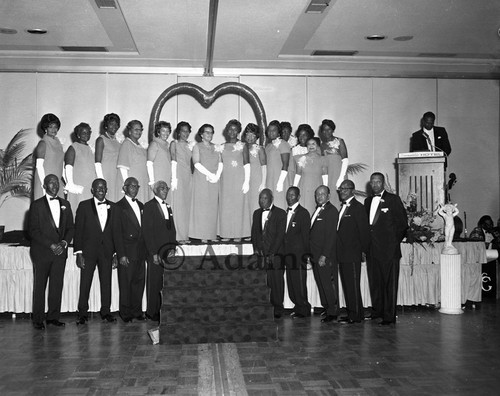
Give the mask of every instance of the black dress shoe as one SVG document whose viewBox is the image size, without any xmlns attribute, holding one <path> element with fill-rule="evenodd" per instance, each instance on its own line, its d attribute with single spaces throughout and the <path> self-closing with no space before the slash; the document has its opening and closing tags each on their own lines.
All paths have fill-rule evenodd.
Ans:
<svg viewBox="0 0 500 396">
<path fill-rule="evenodd" d="M 116 322 L 116 318 L 112 315 L 111 314 L 107 314 L 103 316 L 102 317 L 102 321 L 110 323 L 112 323 Z"/>
<path fill-rule="evenodd" d="M 394 322 L 390 321 L 389 321 L 384 320 L 377 325 L 382 326 L 389 326 L 395 324 Z"/>
<path fill-rule="evenodd" d="M 338 322 L 342 324 L 350 324 L 359 323 L 362 321 L 357 321 L 347 318 L 341 318 Z"/>
<path fill-rule="evenodd" d="M 87 324 L 85 323 L 89 320 L 88 319 L 86 316 L 82 316 L 78 318 L 76 322 L 77 325 L 82 325 Z"/>
<path fill-rule="evenodd" d="M 134 319 L 138 321 L 146 321 L 146 316 L 142 315 L 140 315 L 134 318 Z"/>
<path fill-rule="evenodd" d="M 63 322 L 58 321 L 60 320 L 55 319 L 53 320 L 47 320 L 46 323 L 52 325 L 56 326 L 57 327 L 64 327 L 65 325 L 65 323 Z"/>
<path fill-rule="evenodd" d="M 33 325 L 34 328 L 38 330 L 44 330 L 45 328 L 45 326 L 43 322 L 34 322 Z"/>
<path fill-rule="evenodd" d="M 305 318 L 306 316 L 300 313 L 295 313 L 295 312 L 291 315 L 293 319 L 296 319 Z"/>
<path fill-rule="evenodd" d="M 274 315 L 275 320 L 276 319 L 280 319 L 282 316 L 282 314 L 276 313 Z"/>
<path fill-rule="evenodd" d="M 373 315 L 369 315 L 365 317 L 364 316 L 364 320 L 374 320 L 380 318 L 380 316 Z"/>
<path fill-rule="evenodd" d="M 321 322 L 324 323 L 330 322 L 336 320 L 337 318 L 337 316 L 331 315 L 327 315 L 321 319 Z"/>
</svg>

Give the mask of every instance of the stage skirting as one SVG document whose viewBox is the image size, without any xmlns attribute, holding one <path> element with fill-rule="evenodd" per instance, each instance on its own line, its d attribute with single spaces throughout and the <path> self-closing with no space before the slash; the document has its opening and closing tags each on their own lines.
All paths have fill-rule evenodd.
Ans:
<svg viewBox="0 0 500 396">
<path fill-rule="evenodd" d="M 442 243 L 438 243 L 433 246 L 413 244 L 402 244 L 402 256 L 399 282 L 398 305 L 438 304 L 440 300 L 440 269 L 439 265 Z M 31 313 L 32 305 L 33 270 L 28 247 L 0 245 L 0 312 Z M 486 250 L 483 242 L 462 242 L 453 244 L 461 254 L 461 266 L 462 300 L 481 301 L 481 283 L 482 263 L 486 263 Z M 70 247 L 65 273 L 61 312 L 76 312 L 78 303 L 80 272 Z M 208 247 L 204 245 L 193 246 L 187 245 L 182 246 L 183 252 L 186 256 L 202 256 L 208 259 L 214 254 L 218 256 L 237 255 L 251 255 L 253 252 L 250 244 L 242 245 L 215 245 Z M 100 295 L 98 274 L 96 270 L 91 291 L 89 305 L 91 312 L 100 311 Z M 307 279 L 309 301 L 313 307 L 320 307 L 321 305 L 312 271 L 309 269 Z M 367 308 L 371 303 L 366 268 L 366 263 L 362 263 L 361 288 L 363 304 Z M 117 311 L 119 294 L 117 273 L 114 269 L 112 281 L 112 298 L 111 311 Z M 292 308 L 292 304 L 285 292 L 285 308 Z M 345 306 L 342 290 L 340 296 L 340 306 Z M 202 268 L 211 269 L 209 260 Z M 145 299 L 143 305 L 145 309 Z"/>
</svg>

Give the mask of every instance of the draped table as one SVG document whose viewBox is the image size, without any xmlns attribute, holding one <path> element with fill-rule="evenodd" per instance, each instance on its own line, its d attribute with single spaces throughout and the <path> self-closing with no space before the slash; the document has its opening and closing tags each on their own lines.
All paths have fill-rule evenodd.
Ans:
<svg viewBox="0 0 500 396">
<path fill-rule="evenodd" d="M 444 243 L 437 243 L 433 246 L 414 244 L 401 244 L 402 254 L 398 295 L 398 305 L 436 304 L 440 302 L 440 253 Z M 0 312 L 31 313 L 32 305 L 33 269 L 28 247 L 0 244 Z M 458 242 L 453 244 L 461 254 L 462 304 L 467 300 L 481 301 L 481 283 L 482 263 L 486 263 L 486 251 L 484 242 Z M 203 264 L 203 269 L 211 269 L 210 256 L 229 257 L 240 255 L 249 255 L 253 253 L 251 244 L 241 245 L 182 245 L 182 255 L 207 257 L 207 264 Z M 77 312 L 80 275 L 72 249 L 70 248 L 65 272 L 61 312 Z M 98 312 L 100 308 L 100 295 L 98 274 L 96 270 L 90 294 L 89 307 L 91 312 Z M 307 282 L 309 301 L 313 307 L 320 307 L 321 305 L 312 270 L 307 270 Z M 362 263 L 361 286 L 363 304 L 366 308 L 371 305 L 366 267 L 366 263 Z M 111 311 L 117 311 L 119 294 L 117 273 L 114 269 L 112 279 L 112 296 Z M 285 291 L 285 307 L 290 308 L 294 306 Z M 340 306 L 346 306 L 340 284 Z M 142 306 L 145 307 L 145 299 Z"/>
</svg>

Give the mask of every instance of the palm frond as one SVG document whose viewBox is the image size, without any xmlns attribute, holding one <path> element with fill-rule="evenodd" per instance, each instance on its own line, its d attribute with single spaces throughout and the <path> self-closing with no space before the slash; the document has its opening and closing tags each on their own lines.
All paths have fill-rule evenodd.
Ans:
<svg viewBox="0 0 500 396">
<path fill-rule="evenodd" d="M 396 194 L 396 190 L 392 188 L 392 185 L 390 183 L 388 174 L 386 172 L 385 179 L 385 187 L 384 185 L 385 190 L 391 193 Z"/>
<path fill-rule="evenodd" d="M 354 194 L 356 197 L 365 198 L 368 196 L 366 192 L 364 191 L 358 190 L 354 190 Z"/>
<path fill-rule="evenodd" d="M 354 164 L 349 164 L 347 168 L 347 175 L 355 175 L 362 172 L 367 169 L 368 166 L 366 164 L 362 163 L 352 163 Z"/>
<path fill-rule="evenodd" d="M 31 132 L 31 129 L 21 129 L 10 141 L 7 146 L 4 150 L 0 150 L 0 169 L 4 169 L 10 166 L 15 165 L 17 159 L 21 154 L 25 148 L 26 142 L 23 141 L 27 135 Z"/>
</svg>

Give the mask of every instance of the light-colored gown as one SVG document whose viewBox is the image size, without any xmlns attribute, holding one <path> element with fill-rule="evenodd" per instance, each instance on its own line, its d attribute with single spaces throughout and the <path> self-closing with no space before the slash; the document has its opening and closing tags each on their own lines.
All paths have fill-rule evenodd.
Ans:
<svg viewBox="0 0 500 396">
<path fill-rule="evenodd" d="M 330 189 L 330 200 L 332 204 L 338 208 L 340 207 L 340 200 L 336 191 L 337 190 L 336 183 L 340 175 L 342 160 L 343 159 L 348 157 L 346 146 L 343 139 L 335 136 L 334 139 L 328 142 L 323 142 L 321 145 L 321 151 L 323 156 L 325 156 L 328 175 L 328 185 Z"/>
<path fill-rule="evenodd" d="M 262 183 L 262 171 L 261 164 L 259 156 L 259 151 L 265 149 L 258 144 L 253 144 L 249 150 L 250 172 L 250 186 L 249 190 L 247 194 L 247 206 L 250 218 L 251 219 L 255 210 L 259 208 L 259 188 Z"/>
<path fill-rule="evenodd" d="M 152 161 L 153 163 L 154 176 L 155 182 L 162 180 L 166 182 L 170 190 L 171 186 L 171 179 L 172 175 L 171 166 L 171 158 L 169 148 L 169 143 L 155 136 L 148 146 L 148 160 Z M 148 187 L 149 193 L 150 200 L 154 197 L 154 193 L 152 189 Z M 171 204 L 172 199 L 171 194 L 168 194 L 166 203 Z"/>
<path fill-rule="evenodd" d="M 297 156 L 296 165 L 297 163 L 297 171 L 301 176 L 301 178 L 298 186 L 301 191 L 299 203 L 308 210 L 311 215 L 316 210 L 315 191 L 319 186 L 323 184 L 322 180 L 322 176 L 326 170 L 326 158 L 318 154 L 317 155 L 306 154 L 308 155 Z"/>
<path fill-rule="evenodd" d="M 222 154 L 223 170 L 220 181 L 219 212 L 219 235 L 223 238 L 241 238 L 250 236 L 251 230 L 251 219 L 248 212 L 245 208 L 247 207 L 246 202 L 248 193 L 243 195 L 242 188 L 244 181 L 244 174 L 243 151 L 246 145 L 240 141 L 233 143 L 225 142 Z"/>
<path fill-rule="evenodd" d="M 267 172 L 266 187 L 272 191 L 274 198 L 274 204 L 281 208 L 287 208 L 286 197 L 286 192 L 290 185 L 287 177 L 283 184 L 283 189 L 281 192 L 277 192 L 276 187 L 282 168 L 282 163 L 281 154 L 291 153 L 290 145 L 285 141 L 279 138 L 277 138 L 265 147 L 267 159 Z"/>
<path fill-rule="evenodd" d="M 211 240 L 216 239 L 218 227 L 219 199 L 219 182 L 215 183 L 211 183 L 207 181 L 205 176 L 195 168 L 193 175 L 193 183 L 189 231 L 189 237 L 196 239 L 206 239 Z M 202 142 L 196 145 L 199 150 L 200 163 L 209 171 L 216 174 L 219 162 L 219 153 L 215 151 L 215 145 L 211 144 L 207 146 Z"/>
<path fill-rule="evenodd" d="M 91 148 L 86 144 L 76 142 L 72 144 L 72 146 L 75 152 L 75 158 L 73 166 L 73 181 L 75 185 L 83 186 L 83 190 L 82 194 L 75 194 L 68 192 L 68 201 L 70 202 L 73 212 L 75 214 L 79 203 L 84 200 L 92 198 L 91 188 L 92 184 L 96 177 L 94 161 L 94 154 Z"/>
<path fill-rule="evenodd" d="M 54 174 L 58 178 L 60 186 L 58 196 L 63 197 L 63 186 L 62 177 L 64 161 L 64 152 L 63 147 L 57 136 L 52 138 L 45 134 L 42 139 L 45 143 L 45 155 L 43 167 L 44 167 L 45 175 Z M 34 199 L 42 198 L 41 197 L 46 194 L 39 179 L 38 171 L 35 171 L 35 175 L 33 180 L 34 186 L 33 192 L 34 194 Z"/>
<path fill-rule="evenodd" d="M 147 158 L 147 150 L 139 144 L 135 144 L 130 138 L 126 138 L 122 144 L 119 153 L 117 163 L 117 167 L 123 166 L 123 167 L 128 168 L 128 177 L 134 177 L 137 179 L 140 186 L 139 191 L 136 198 L 141 202 L 144 203 L 148 201 L 149 195 L 148 177 L 146 164 Z M 120 174 L 119 180 L 120 180 L 122 187 L 124 181 Z"/>
<path fill-rule="evenodd" d="M 101 163 L 104 179 L 106 180 L 108 189 L 106 198 L 115 203 L 123 197 L 122 191 L 121 177 L 117 168 L 117 161 L 119 152 L 121 145 L 116 139 L 111 139 L 105 135 L 101 136 L 104 146 Z"/>
<path fill-rule="evenodd" d="M 172 143 L 175 144 L 175 148 L 177 164 L 177 178 L 178 182 L 177 189 L 168 194 L 172 196 L 172 208 L 175 220 L 176 234 L 178 240 L 187 240 L 189 235 L 189 226 L 191 206 L 192 188 L 192 149 L 193 143 L 189 143 L 179 140 Z"/>
</svg>

